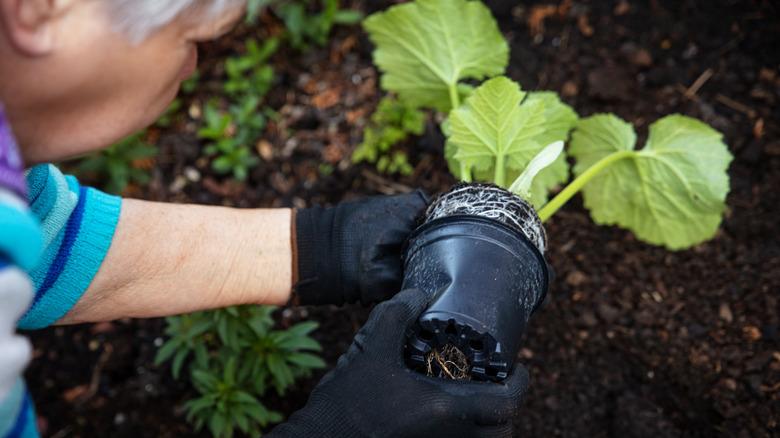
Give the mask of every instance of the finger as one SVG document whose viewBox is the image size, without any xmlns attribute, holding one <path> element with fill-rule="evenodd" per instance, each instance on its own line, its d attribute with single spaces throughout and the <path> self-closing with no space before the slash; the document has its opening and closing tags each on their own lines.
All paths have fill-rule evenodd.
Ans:
<svg viewBox="0 0 780 438">
<path fill-rule="evenodd" d="M 409 201 L 410 205 L 415 208 L 421 209 L 427 207 L 431 201 L 429 197 L 420 189 L 417 189 L 405 195 Z"/>
<path fill-rule="evenodd" d="M 405 332 L 411 327 L 428 304 L 428 296 L 415 288 L 399 292 L 394 298 L 379 305 L 372 311 L 368 321 L 355 338 L 355 345 L 373 356 L 398 355 L 405 340 Z M 374 348 L 368 349 L 364 348 L 370 345 Z"/>
<path fill-rule="evenodd" d="M 474 438 L 510 438 L 515 437 L 515 427 L 510 421 L 509 423 L 497 426 L 491 426 L 481 427 L 474 431 L 470 436 Z"/>
<path fill-rule="evenodd" d="M 477 385 L 485 385 L 477 389 L 477 395 L 472 398 L 475 423 L 479 425 L 491 426 L 510 423 L 513 418 L 517 415 L 524 398 L 529 379 L 527 370 L 524 366 L 517 364 L 506 379 L 501 383 L 483 382 L 472 382 Z"/>
</svg>

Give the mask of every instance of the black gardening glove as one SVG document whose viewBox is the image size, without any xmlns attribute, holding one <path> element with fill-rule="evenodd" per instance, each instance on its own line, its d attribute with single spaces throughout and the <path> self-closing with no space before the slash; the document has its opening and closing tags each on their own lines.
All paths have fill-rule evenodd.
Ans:
<svg viewBox="0 0 780 438">
<path fill-rule="evenodd" d="M 385 300 L 391 297 L 399 290 L 402 281 L 400 249 L 407 236 L 416 228 L 418 219 L 430 202 L 420 189 L 408 194 L 369 197 L 352 201 L 345 201 L 327 210 L 318 207 L 297 211 L 295 216 L 296 262 L 297 282 L 294 286 L 293 304 L 334 304 L 353 303 L 359 300 L 364 304 Z"/>
<path fill-rule="evenodd" d="M 372 313 L 368 321 L 356 336 L 348 352 L 339 359 L 337 367 L 326 375 L 314 389 L 306 406 L 292 415 L 287 423 L 278 426 L 267 436 L 276 438 L 291 437 L 355 438 L 360 437 L 513 437 L 512 420 L 520 407 L 528 381 L 528 372 L 518 364 L 503 383 L 447 380 L 425 376 L 407 368 L 403 359 L 403 347 L 405 334 L 429 303 L 424 293 L 414 289 L 401 292 L 393 299 L 379 305 Z"/>
</svg>

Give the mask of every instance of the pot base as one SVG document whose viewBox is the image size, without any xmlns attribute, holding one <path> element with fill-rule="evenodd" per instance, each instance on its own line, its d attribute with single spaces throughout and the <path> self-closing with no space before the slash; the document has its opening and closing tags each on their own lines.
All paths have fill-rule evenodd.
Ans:
<svg viewBox="0 0 780 438">
<path fill-rule="evenodd" d="M 469 379 L 499 381 L 505 379 L 511 366 L 502 356 L 502 346 L 488 333 L 482 333 L 469 325 L 454 320 L 429 319 L 417 322 L 407 334 L 407 342 L 404 349 L 407 366 L 411 368 L 436 377 L 451 378 L 436 359 L 450 360 L 460 373 L 468 375 Z"/>
</svg>

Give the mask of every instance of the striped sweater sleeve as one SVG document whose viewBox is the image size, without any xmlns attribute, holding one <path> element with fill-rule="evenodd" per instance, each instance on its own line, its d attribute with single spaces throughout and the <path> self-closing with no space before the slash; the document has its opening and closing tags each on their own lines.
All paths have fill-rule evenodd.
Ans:
<svg viewBox="0 0 780 438">
<path fill-rule="evenodd" d="M 29 190 L 28 198 L 33 215 L 40 220 L 44 242 L 44 251 L 37 264 L 29 273 L 35 287 L 35 293 L 31 307 L 18 324 L 18 328 L 27 329 L 42 328 L 52 324 L 66 314 L 83 294 L 97 272 L 109 248 L 117 223 L 121 206 L 121 199 L 81 185 L 73 176 L 64 176 L 54 165 L 44 164 L 32 168 L 27 175 Z"/>
<path fill-rule="evenodd" d="M 32 348 L 28 340 L 16 333 L 15 324 L 28 307 L 33 295 L 33 287 L 26 272 L 36 264 L 40 254 L 42 236 L 38 222 L 30 212 L 25 199 L 27 192 L 23 171 L 23 165 L 17 145 L 5 116 L 2 104 L 0 104 L 0 438 L 38 438 L 35 416 L 30 398 L 22 378 L 24 368 L 30 360 Z"/>
</svg>

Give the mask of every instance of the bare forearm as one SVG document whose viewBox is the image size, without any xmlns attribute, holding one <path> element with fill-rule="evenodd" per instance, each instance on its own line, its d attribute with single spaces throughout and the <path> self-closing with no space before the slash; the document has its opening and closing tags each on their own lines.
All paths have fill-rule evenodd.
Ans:
<svg viewBox="0 0 780 438">
<path fill-rule="evenodd" d="M 243 210 L 220 207 L 169 204 L 124 199 L 120 219 L 109 252 L 89 288 L 73 308 L 57 323 L 62 324 L 111 320 L 124 317 L 154 317 L 247 303 L 268 304 L 284 304 L 290 298 L 292 259 L 290 228 L 290 209 L 259 209 Z"/>
</svg>

